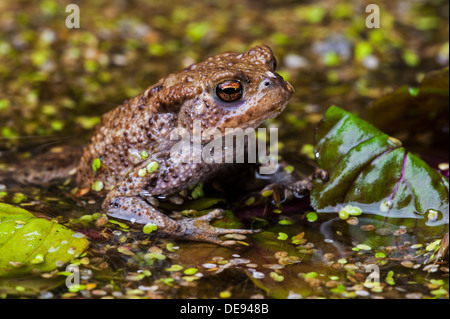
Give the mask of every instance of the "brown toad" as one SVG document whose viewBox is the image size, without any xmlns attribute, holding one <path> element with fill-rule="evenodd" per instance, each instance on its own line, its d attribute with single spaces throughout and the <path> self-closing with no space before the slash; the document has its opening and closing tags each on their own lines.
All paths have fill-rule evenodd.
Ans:
<svg viewBox="0 0 450 319">
<path fill-rule="evenodd" d="M 228 169 L 231 164 L 219 163 L 182 163 L 170 157 L 170 152 L 177 141 L 168 137 L 175 128 L 183 128 L 191 132 L 195 121 L 200 121 L 202 130 L 216 128 L 223 133 L 226 128 L 256 128 L 265 120 L 276 116 L 282 111 L 293 93 L 292 86 L 275 72 L 276 61 L 269 47 L 262 45 L 253 48 L 244 54 L 227 52 L 210 57 L 206 61 L 192 65 L 181 71 L 162 79 L 139 95 L 104 115 L 88 145 L 84 149 L 77 168 L 76 177 L 77 186 L 82 189 L 94 187 L 101 194 L 107 195 L 102 208 L 109 216 L 141 224 L 154 224 L 157 228 L 157 233 L 177 238 L 209 242 L 226 245 L 228 241 L 222 241 L 219 236 L 232 233 L 247 234 L 255 232 L 254 230 L 216 228 L 209 225 L 210 221 L 223 215 L 223 211 L 217 209 L 199 218 L 176 220 L 159 211 L 157 198 L 168 197 L 200 182 L 209 180 L 219 172 Z"/>
</svg>

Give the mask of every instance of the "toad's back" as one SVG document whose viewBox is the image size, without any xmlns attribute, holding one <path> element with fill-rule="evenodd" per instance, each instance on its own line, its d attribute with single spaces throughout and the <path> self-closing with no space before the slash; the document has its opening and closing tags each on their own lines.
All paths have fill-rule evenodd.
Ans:
<svg viewBox="0 0 450 319">
<path fill-rule="evenodd" d="M 146 158 L 141 154 L 152 154 L 163 151 L 168 151 L 174 142 L 169 139 L 170 132 L 176 127 L 182 127 L 191 130 L 194 120 L 201 120 L 202 129 L 215 128 L 239 128 L 255 127 L 267 118 L 277 115 L 285 105 L 292 92 L 290 85 L 274 72 L 275 60 L 270 49 L 265 46 L 258 46 L 244 54 L 230 53 L 223 53 L 209 58 L 205 61 L 191 66 L 178 73 L 169 75 L 137 96 L 104 115 L 89 144 L 84 150 L 77 172 L 77 184 L 82 188 L 88 188 L 96 181 L 101 181 L 107 190 L 113 187 L 131 168 Z M 237 80 L 242 87 L 240 100 L 228 101 L 217 96 L 217 84 L 228 80 Z M 95 172 L 92 168 L 92 162 L 98 158 L 101 162 L 101 168 Z"/>
</svg>

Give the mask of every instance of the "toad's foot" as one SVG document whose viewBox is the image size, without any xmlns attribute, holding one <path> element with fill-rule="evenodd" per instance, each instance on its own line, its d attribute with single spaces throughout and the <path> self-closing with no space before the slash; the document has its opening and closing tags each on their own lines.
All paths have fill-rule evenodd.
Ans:
<svg viewBox="0 0 450 319">
<path fill-rule="evenodd" d="M 145 200 L 139 196 L 125 197 L 110 197 L 108 196 L 104 203 L 103 208 L 109 216 L 139 224 L 154 224 L 157 228 L 156 232 L 163 236 L 167 236 L 179 239 L 208 242 L 224 246 L 231 246 L 237 243 L 235 240 L 223 240 L 218 237 L 229 234 L 243 235 L 257 233 L 262 230 L 234 229 L 229 229 L 217 228 L 210 225 L 212 220 L 224 217 L 224 211 L 220 209 L 216 209 L 203 216 L 193 219 L 188 219 L 176 220 L 169 217 L 150 204 Z"/>
<path fill-rule="evenodd" d="M 318 178 L 325 182 L 329 180 L 329 175 L 324 169 L 317 168 L 314 173 L 310 176 L 302 180 L 296 181 L 287 185 L 282 184 L 278 183 L 273 183 L 266 186 L 261 192 L 262 195 L 268 192 L 266 191 L 271 191 L 273 194 L 273 198 L 277 203 L 281 203 L 287 200 L 290 200 L 294 198 L 299 198 L 303 197 L 306 193 L 312 190 L 313 186 L 313 181 Z"/>
<path fill-rule="evenodd" d="M 224 218 L 225 212 L 221 209 L 214 209 L 214 210 L 203 216 L 190 220 L 185 220 L 179 221 L 181 228 L 182 228 L 183 238 L 198 241 L 209 242 L 224 246 L 232 246 L 238 243 L 234 240 L 221 240 L 219 236 L 230 234 L 235 234 L 238 239 L 245 239 L 245 234 L 254 234 L 262 231 L 259 229 L 231 229 L 219 228 L 211 226 L 210 222 L 216 219 Z"/>
</svg>

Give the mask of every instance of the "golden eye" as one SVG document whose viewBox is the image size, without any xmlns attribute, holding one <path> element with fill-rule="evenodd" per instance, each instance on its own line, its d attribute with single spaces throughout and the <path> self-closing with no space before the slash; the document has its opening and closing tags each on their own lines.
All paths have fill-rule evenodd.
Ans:
<svg viewBox="0 0 450 319">
<path fill-rule="evenodd" d="M 240 82 L 236 80 L 227 80 L 217 85 L 216 90 L 216 94 L 219 99 L 225 102 L 233 102 L 241 98 L 242 96 L 242 86 Z"/>
</svg>

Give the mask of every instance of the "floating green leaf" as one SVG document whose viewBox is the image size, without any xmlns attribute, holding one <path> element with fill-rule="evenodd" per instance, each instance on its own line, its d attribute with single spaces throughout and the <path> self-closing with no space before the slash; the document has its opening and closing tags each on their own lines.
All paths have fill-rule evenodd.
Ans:
<svg viewBox="0 0 450 319">
<path fill-rule="evenodd" d="M 398 140 L 391 138 L 360 118 L 337 107 L 332 106 L 326 113 L 318 129 L 316 136 L 316 146 L 317 162 L 320 168 L 327 170 L 331 179 L 327 182 L 318 179 L 314 181 L 314 188 L 311 194 L 311 201 L 314 208 L 319 212 L 339 212 L 346 206 L 350 204 L 359 208 L 362 212 L 377 215 L 381 218 L 392 223 L 400 218 L 403 224 L 424 229 L 422 226 L 435 226 L 431 232 L 435 234 L 441 234 L 448 230 L 449 198 L 449 181 L 418 157 L 406 151 Z M 412 221 L 408 224 L 404 219 Z"/>
<path fill-rule="evenodd" d="M 77 257 L 88 247 L 89 243 L 87 239 L 82 234 L 73 232 L 73 231 L 61 225 L 34 216 L 26 210 L 0 202 L 0 277 L 7 277 L 29 273 L 34 270 L 38 270 L 42 272 L 47 272 L 64 265 L 72 259 Z"/>
</svg>

